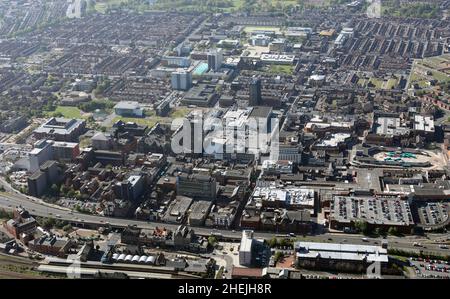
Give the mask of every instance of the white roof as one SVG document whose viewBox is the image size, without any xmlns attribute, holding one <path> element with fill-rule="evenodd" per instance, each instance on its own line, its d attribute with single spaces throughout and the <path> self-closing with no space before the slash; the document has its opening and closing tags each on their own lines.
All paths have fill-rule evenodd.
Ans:
<svg viewBox="0 0 450 299">
<path fill-rule="evenodd" d="M 240 247 L 240 252 L 251 252 L 251 250 L 253 239 L 253 231 L 249 230 L 243 230 L 242 235 L 242 237 Z"/>
<path fill-rule="evenodd" d="M 139 109 L 140 107 L 139 103 L 134 101 L 122 101 L 118 103 L 114 106 L 114 109 L 130 109 L 134 110 L 135 109 Z"/>
<path fill-rule="evenodd" d="M 388 262 L 387 250 L 380 246 L 360 245 L 347 244 L 329 243 L 301 242 L 296 242 L 294 247 L 296 248 L 298 258 L 316 258 L 318 257 L 326 259 L 348 260 L 361 261 L 366 258 L 368 262 Z"/>
</svg>

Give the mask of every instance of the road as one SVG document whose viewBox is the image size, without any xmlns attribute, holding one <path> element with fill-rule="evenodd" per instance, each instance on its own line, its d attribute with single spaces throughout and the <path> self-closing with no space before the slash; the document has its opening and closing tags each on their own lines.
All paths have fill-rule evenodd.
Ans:
<svg viewBox="0 0 450 299">
<path fill-rule="evenodd" d="M 0 193 L 0 207 L 11 209 L 17 206 L 21 206 L 27 210 L 34 216 L 51 217 L 58 219 L 65 220 L 78 225 L 88 224 L 101 226 L 102 225 L 109 224 L 114 227 L 125 227 L 128 225 L 135 225 L 144 229 L 153 229 L 158 226 L 163 226 L 174 231 L 179 225 L 171 224 L 152 222 L 148 222 L 130 219 L 114 218 L 95 215 L 84 214 L 71 211 L 65 208 L 58 207 L 51 205 L 44 205 L 41 201 L 34 199 L 30 199 L 24 195 L 20 194 Z M 410 251 L 418 252 L 420 249 L 424 251 L 442 255 L 450 255 L 450 250 L 439 248 L 439 244 L 434 242 L 435 239 L 446 239 L 450 238 L 450 234 L 438 234 L 434 235 L 428 235 L 428 238 L 415 236 L 399 237 L 388 236 L 389 247 Z M 354 244 L 380 245 L 382 238 L 367 238 L 367 240 L 362 240 L 362 235 L 357 235 L 337 233 L 329 233 L 320 235 L 297 237 L 306 241 Z M 213 232 L 221 235 L 225 238 L 232 239 L 240 239 L 241 235 L 240 231 L 221 230 L 199 227 L 195 227 L 194 230 L 198 235 L 209 235 Z M 254 236 L 257 238 L 270 239 L 276 235 L 272 232 L 255 232 Z M 413 246 L 413 242 L 420 242 L 427 248 L 418 248 Z"/>
</svg>

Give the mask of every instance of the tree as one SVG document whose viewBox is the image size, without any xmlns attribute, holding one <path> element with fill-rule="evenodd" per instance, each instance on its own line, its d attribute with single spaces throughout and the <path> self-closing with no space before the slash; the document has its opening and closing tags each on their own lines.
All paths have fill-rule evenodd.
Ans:
<svg viewBox="0 0 450 299">
<path fill-rule="evenodd" d="M 274 260 L 276 263 L 282 260 L 284 256 L 284 254 L 282 252 L 278 251 L 277 251 L 274 256 Z"/>
<path fill-rule="evenodd" d="M 375 230 L 375 233 L 376 235 L 385 236 L 386 234 L 385 230 L 379 227 L 378 226 Z"/>
<path fill-rule="evenodd" d="M 292 246 L 293 242 L 290 239 L 284 238 L 280 240 L 279 245 L 282 246 Z"/>
<path fill-rule="evenodd" d="M 67 232 L 71 230 L 72 230 L 72 226 L 69 224 L 68 224 L 64 226 L 63 229 L 66 233 Z"/>
<path fill-rule="evenodd" d="M 58 185 L 54 184 L 53 183 L 50 189 L 51 195 L 56 196 L 58 196 L 60 191 L 60 187 L 59 189 Z"/>
<path fill-rule="evenodd" d="M 268 241 L 268 245 L 272 248 L 276 247 L 278 243 L 278 242 L 277 238 L 274 237 Z"/>
<path fill-rule="evenodd" d="M 212 247 L 214 247 L 216 245 L 218 241 L 216 237 L 214 236 L 209 236 L 208 239 L 208 245 Z"/>
<path fill-rule="evenodd" d="M 359 220 L 355 222 L 355 227 L 358 231 L 363 233 L 364 234 L 369 234 L 370 232 L 369 227 L 367 221 L 363 220 Z"/>
<path fill-rule="evenodd" d="M 42 226 L 46 229 L 50 229 L 54 227 L 56 223 L 56 220 L 53 218 L 45 218 L 42 222 Z"/>
<path fill-rule="evenodd" d="M 392 235 L 398 235 L 398 231 L 396 227 L 390 227 L 388 231 L 389 234 Z"/>
</svg>

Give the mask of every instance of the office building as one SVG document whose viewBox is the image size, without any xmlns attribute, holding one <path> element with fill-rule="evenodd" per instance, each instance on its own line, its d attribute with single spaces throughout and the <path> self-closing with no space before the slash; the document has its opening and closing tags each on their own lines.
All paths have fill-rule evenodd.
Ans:
<svg viewBox="0 0 450 299">
<path fill-rule="evenodd" d="M 134 201 L 136 200 L 143 194 L 144 190 L 144 177 L 139 175 L 131 175 L 127 180 L 120 182 L 116 184 L 116 190 L 120 198 L 125 200 Z"/>
<path fill-rule="evenodd" d="M 48 139 L 58 141 L 64 141 L 69 142 L 76 141 L 80 135 L 84 133 L 85 127 L 85 121 L 83 120 L 59 118 L 52 117 L 34 131 L 34 137 L 37 139 Z"/>
<path fill-rule="evenodd" d="M 29 158 L 29 166 L 28 170 L 31 172 L 34 172 L 38 170 L 40 166 L 41 165 L 45 162 L 51 159 L 52 159 L 53 153 L 51 145 L 47 140 L 39 140 L 34 144 L 34 148 L 30 151 L 28 158 Z"/>
<path fill-rule="evenodd" d="M 261 80 L 258 78 L 253 78 L 252 82 L 250 83 L 249 90 L 249 106 L 256 106 L 261 105 L 262 101 L 261 90 Z"/>
<path fill-rule="evenodd" d="M 253 230 L 242 230 L 242 236 L 241 241 L 239 249 L 239 264 L 247 267 L 252 266 L 266 266 L 268 262 L 270 255 L 270 249 L 265 244 L 264 239 L 255 239 Z"/>
<path fill-rule="evenodd" d="M 80 154 L 79 144 L 77 143 L 65 142 L 51 142 L 52 154 L 53 154 L 52 159 L 60 161 L 71 162 L 69 161 L 74 161 L 76 157 Z"/>
<path fill-rule="evenodd" d="M 208 63 L 208 69 L 214 71 L 218 71 L 221 67 L 223 60 L 223 55 L 222 50 L 219 49 L 213 52 L 209 53 L 208 53 L 207 57 Z"/>
<path fill-rule="evenodd" d="M 195 174 L 191 175 L 185 174 L 181 174 L 177 179 L 177 195 L 187 196 L 195 199 L 210 200 L 215 200 L 217 191 L 216 180 L 211 176 Z"/>
<path fill-rule="evenodd" d="M 59 178 L 59 174 L 58 169 L 57 162 L 52 160 L 48 160 L 36 171 L 28 178 L 28 194 L 32 196 L 38 197 L 45 193 L 49 186 L 53 184 L 58 182 Z"/>
<path fill-rule="evenodd" d="M 173 89 L 178 90 L 182 90 L 186 91 L 190 89 L 192 86 L 192 75 L 190 71 L 181 69 L 172 73 L 171 81 L 171 85 Z"/>
</svg>

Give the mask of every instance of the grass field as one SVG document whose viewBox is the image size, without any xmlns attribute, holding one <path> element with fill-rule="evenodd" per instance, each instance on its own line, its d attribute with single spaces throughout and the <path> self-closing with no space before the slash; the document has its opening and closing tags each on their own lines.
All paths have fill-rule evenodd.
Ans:
<svg viewBox="0 0 450 299">
<path fill-rule="evenodd" d="M 229 0 L 221 2 L 219 0 L 217 3 L 197 0 L 188 1 L 176 0 L 160 0 L 156 2 L 154 7 L 157 9 L 175 9 L 183 11 L 210 11 L 223 12 L 238 12 L 244 10 L 246 7 L 246 0 Z M 257 0 L 254 4 L 250 6 L 250 11 L 268 11 L 273 9 L 278 10 L 297 4 L 297 0 Z"/>
<path fill-rule="evenodd" d="M 101 13 L 105 13 L 109 5 L 110 6 L 117 6 L 123 3 L 128 3 L 128 0 L 101 0 L 103 1 L 98 1 L 96 2 L 94 7 L 97 12 Z"/>
<path fill-rule="evenodd" d="M 170 113 L 170 117 L 173 118 L 182 118 L 187 116 L 191 110 L 191 109 L 184 107 L 181 107 L 177 108 Z"/>
<path fill-rule="evenodd" d="M 380 79 L 374 78 L 370 78 L 369 82 L 373 84 L 376 87 L 374 88 L 381 89 L 383 87 L 383 83 L 384 81 Z"/>
<path fill-rule="evenodd" d="M 86 118 L 86 117 L 82 115 L 82 111 L 76 107 L 60 106 L 59 106 L 54 110 L 56 111 L 47 112 L 48 116 L 55 116 L 55 115 L 60 113 L 66 118 L 76 118 L 74 119 Z"/>
<path fill-rule="evenodd" d="M 433 79 L 445 83 L 450 82 L 450 76 L 442 71 L 450 62 L 450 55 L 445 55 L 427 58 L 415 61 L 412 68 L 410 76 L 410 85 L 417 84 L 422 88 L 426 88 L 428 81 Z"/>
<path fill-rule="evenodd" d="M 398 84 L 398 80 L 396 79 L 391 78 L 391 80 L 390 78 L 386 84 L 386 89 L 391 89 L 397 85 Z"/>
<path fill-rule="evenodd" d="M 268 71 L 269 73 L 278 74 L 283 74 L 292 75 L 294 70 L 294 67 L 291 65 L 272 65 L 268 67 Z"/>
</svg>

